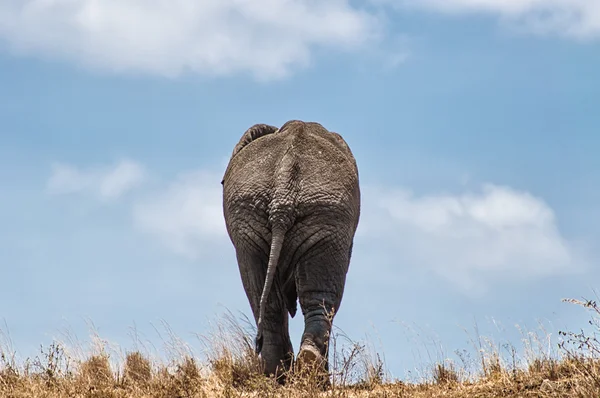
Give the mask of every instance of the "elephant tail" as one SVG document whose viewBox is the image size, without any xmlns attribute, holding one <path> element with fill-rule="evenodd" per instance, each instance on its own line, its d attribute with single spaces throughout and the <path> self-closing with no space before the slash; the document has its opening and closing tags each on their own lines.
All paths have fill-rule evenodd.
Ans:
<svg viewBox="0 0 600 398">
<path fill-rule="evenodd" d="M 279 166 L 274 175 L 274 180 L 273 195 L 269 211 L 269 222 L 271 225 L 272 236 L 267 270 L 259 307 L 259 316 L 257 324 L 256 352 L 260 353 L 263 341 L 263 323 L 266 309 L 267 301 L 275 276 L 286 232 L 291 228 L 295 220 L 297 191 L 298 191 L 298 178 L 299 167 L 290 146 L 283 155 Z"/>
<path fill-rule="evenodd" d="M 267 300 L 269 294 L 273 283 L 286 231 L 286 229 L 281 227 L 274 227 L 272 233 L 272 238 L 269 258 L 265 281 L 262 292 L 259 307 L 259 316 L 257 324 L 257 334 L 255 343 L 256 345 L 255 349 L 257 354 L 261 352 L 263 341 L 263 322 L 266 308 Z"/>
</svg>

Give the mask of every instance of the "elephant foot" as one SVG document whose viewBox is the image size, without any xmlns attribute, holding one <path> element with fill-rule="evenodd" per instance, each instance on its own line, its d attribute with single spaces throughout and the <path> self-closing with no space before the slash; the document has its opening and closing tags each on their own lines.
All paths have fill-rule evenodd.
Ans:
<svg viewBox="0 0 600 398">
<path fill-rule="evenodd" d="M 296 373 L 304 376 L 315 381 L 319 385 L 325 389 L 329 384 L 329 377 L 326 364 L 326 360 L 317 347 L 311 343 L 305 342 L 300 349 L 295 365 L 295 369 Z"/>
<path fill-rule="evenodd" d="M 317 347 L 311 344 L 305 344 L 301 348 L 297 358 L 297 365 L 298 369 L 304 368 L 307 369 L 312 368 L 319 365 L 322 360 L 322 356 Z"/>
<path fill-rule="evenodd" d="M 293 350 L 290 343 L 288 347 L 278 344 L 264 343 L 259 357 L 262 363 L 264 375 L 268 377 L 275 377 L 276 380 L 281 383 L 285 380 L 285 376 L 292 366 L 294 355 Z"/>
</svg>

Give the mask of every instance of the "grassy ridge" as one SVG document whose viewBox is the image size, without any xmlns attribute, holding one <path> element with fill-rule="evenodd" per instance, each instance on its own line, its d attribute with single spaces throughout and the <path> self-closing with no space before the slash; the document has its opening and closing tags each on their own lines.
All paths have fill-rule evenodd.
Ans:
<svg viewBox="0 0 600 398">
<path fill-rule="evenodd" d="M 426 380 L 413 383 L 389 380 L 379 356 L 357 343 L 342 339 L 336 334 L 332 335 L 331 356 L 331 385 L 325 390 L 318 385 L 316 374 L 308 372 L 300 374 L 291 372 L 287 376 L 288 381 L 284 387 L 260 375 L 260 363 L 253 352 L 252 331 L 245 328 L 231 314 L 227 314 L 208 336 L 202 338 L 206 357 L 199 359 L 189 354 L 184 343 L 176 339 L 171 342 L 172 359 L 164 360 L 153 359 L 141 349 L 117 355 L 109 351 L 106 343 L 95 336 L 96 345 L 86 353 L 80 348 L 57 342 L 41 350 L 39 355 L 19 363 L 7 344 L 0 348 L 0 397 L 14 398 L 21 397 L 94 397 L 98 398 L 127 397 L 250 397 L 437 397 L 600 397 L 600 342 L 597 334 L 587 335 L 582 332 L 560 331 L 561 340 L 556 350 L 551 353 L 542 348 L 533 353 L 530 343 L 525 362 L 518 361 L 515 349 L 510 350 L 508 357 L 501 357 L 499 347 L 490 346 L 479 350 L 473 361 L 479 366 L 475 373 L 466 370 L 466 360 L 461 368 L 448 360 L 431 364 Z M 589 309 L 591 316 L 590 324 L 596 332 L 600 332 L 600 309 L 595 302 L 569 301 Z M 484 343 L 481 339 L 477 343 L 481 348 Z"/>
</svg>

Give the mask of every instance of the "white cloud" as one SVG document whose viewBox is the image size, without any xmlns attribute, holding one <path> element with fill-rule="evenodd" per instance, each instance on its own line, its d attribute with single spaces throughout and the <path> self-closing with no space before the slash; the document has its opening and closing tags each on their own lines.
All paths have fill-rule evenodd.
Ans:
<svg viewBox="0 0 600 398">
<path fill-rule="evenodd" d="M 527 280 L 577 271 L 583 265 L 578 251 L 559 231 L 553 210 L 542 200 L 528 193 L 501 186 L 486 184 L 481 191 L 455 194 L 416 196 L 410 190 L 363 187 L 362 212 L 357 238 L 361 240 L 358 250 L 374 251 L 370 254 L 354 253 L 354 260 L 377 256 L 399 268 L 425 268 L 471 293 L 481 293 L 491 283 L 498 281 Z M 133 205 L 133 220 L 137 229 L 148 234 L 178 255 L 194 259 L 209 255 L 218 247 L 230 247 L 223 216 L 220 175 L 203 171 L 184 173 L 163 189 L 158 190 Z"/>
<path fill-rule="evenodd" d="M 286 76 L 293 68 L 309 65 L 313 48 L 319 46 L 345 50 L 355 49 L 377 35 L 379 24 L 375 17 L 351 6 L 348 0 L 316 1 L 312 0 L 113 0 L 5 0 L 0 3 L 0 36 L 15 50 L 21 53 L 46 55 L 78 62 L 91 67 L 122 72 L 134 71 L 169 76 L 175 76 L 187 72 L 222 75 L 240 72 L 249 72 L 260 78 L 276 78 Z"/>
<path fill-rule="evenodd" d="M 134 206 L 133 213 L 134 221 L 137 228 L 155 237 L 166 246 L 178 254 L 191 258 L 196 258 L 214 247 L 215 243 L 226 242 L 227 236 L 222 208 L 222 193 L 219 176 L 209 173 L 200 171 L 182 175 L 166 189 L 164 193 L 155 194 L 141 201 Z"/>
<path fill-rule="evenodd" d="M 505 21 L 516 27 L 524 27 L 528 30 L 538 34 L 557 34 L 580 39 L 596 38 L 600 37 L 600 0 L 595 0 L 371 0 L 377 3 L 391 4 L 401 9 L 414 8 L 450 14 L 485 13 L 499 16 Z"/>
<path fill-rule="evenodd" d="M 52 173 L 47 183 L 47 191 L 51 194 L 55 195 L 74 194 L 90 194 L 103 200 L 113 200 L 123 195 L 143 182 L 145 178 L 145 172 L 143 167 L 137 163 L 129 160 L 122 160 L 110 166 L 99 166 L 88 169 L 81 169 L 74 166 L 60 163 L 56 163 L 52 165 Z"/>
<path fill-rule="evenodd" d="M 558 229 L 554 213 L 546 203 L 528 193 L 497 185 L 485 185 L 481 192 L 456 195 L 441 195 L 417 196 L 406 190 L 367 190 L 364 201 L 366 210 L 363 217 L 360 234 L 375 239 L 378 244 L 386 243 L 399 267 L 426 267 L 452 282 L 470 291 L 480 291 L 495 280 L 523 280 L 574 271 L 578 266 L 578 256 L 572 245 L 563 237 Z"/>
</svg>

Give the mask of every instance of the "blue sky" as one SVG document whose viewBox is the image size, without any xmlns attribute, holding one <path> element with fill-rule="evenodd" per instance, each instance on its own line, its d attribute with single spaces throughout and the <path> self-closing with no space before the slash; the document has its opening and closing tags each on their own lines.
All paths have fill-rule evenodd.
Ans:
<svg viewBox="0 0 600 398">
<path fill-rule="evenodd" d="M 384 353 L 390 373 L 401 378 L 425 361 L 427 345 L 435 340 L 450 357 L 453 351 L 470 347 L 468 330 L 477 322 L 482 333 L 520 345 L 517 324 L 534 331 L 542 321 L 555 336 L 560 329 L 585 327 L 586 313 L 559 300 L 564 297 L 591 297 L 599 279 L 597 242 L 600 237 L 600 189 L 598 185 L 600 137 L 600 80 L 593 78 L 600 67 L 600 5 L 597 1 L 391 0 L 314 2 L 310 0 L 237 2 L 184 0 L 167 4 L 159 1 L 27 1 L 0 4 L 0 264 L 2 268 L 0 314 L 21 357 L 32 354 L 67 327 L 85 340 L 90 319 L 102 337 L 127 349 L 133 346 L 129 333 L 133 324 L 148 340 L 161 344 L 154 329 L 164 319 L 180 337 L 194 345 L 194 333 L 207 333 L 209 321 L 226 309 L 251 315 L 222 218 L 220 180 L 232 149 L 243 132 L 254 123 L 282 124 L 289 119 L 311 120 L 343 135 L 357 157 L 363 193 L 363 210 L 344 298 L 335 324 L 356 340 L 368 338 Z M 295 348 L 302 327 L 301 318 L 291 320 Z M 505 328 L 498 332 L 492 319 Z"/>
</svg>

